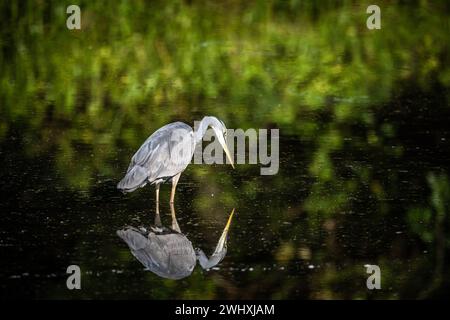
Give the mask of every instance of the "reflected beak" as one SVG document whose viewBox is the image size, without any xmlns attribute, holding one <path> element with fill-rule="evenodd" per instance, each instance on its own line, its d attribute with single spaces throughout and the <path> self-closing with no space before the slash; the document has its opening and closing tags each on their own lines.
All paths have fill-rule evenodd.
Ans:
<svg viewBox="0 0 450 320">
<path fill-rule="evenodd" d="M 230 215 L 226 225 L 224 229 L 224 233 L 227 232 L 228 232 L 230 226 L 234 213 L 235 210 L 234 207 Z"/>
<path fill-rule="evenodd" d="M 226 144 L 227 143 L 223 144 L 223 148 L 229 161 L 230 161 L 230 163 L 234 170 L 235 166 L 234 168 L 234 163 L 228 148 Z"/>
<path fill-rule="evenodd" d="M 235 209 L 233 208 L 226 225 L 220 238 L 214 253 L 217 253 L 223 250 L 223 249 L 226 244 L 227 239 L 227 235 L 229 230 L 234 213 Z"/>
</svg>

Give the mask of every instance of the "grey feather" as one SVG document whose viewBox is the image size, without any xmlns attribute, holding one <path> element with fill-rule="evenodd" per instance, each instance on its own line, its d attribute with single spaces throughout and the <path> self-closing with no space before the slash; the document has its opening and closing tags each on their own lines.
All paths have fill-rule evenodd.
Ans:
<svg viewBox="0 0 450 320">
<path fill-rule="evenodd" d="M 125 192 L 131 192 L 140 187 L 143 187 L 147 182 L 152 183 L 157 183 L 170 180 L 171 178 L 184 170 L 190 162 L 192 158 L 195 146 L 195 141 L 192 128 L 187 124 L 180 122 L 175 122 L 162 127 L 152 134 L 141 146 L 137 151 L 132 158 L 125 177 L 118 183 L 117 187 Z"/>
<path fill-rule="evenodd" d="M 163 228 L 164 232 L 160 233 L 151 231 L 147 234 L 138 229 L 131 227 L 117 231 L 118 236 L 122 238 L 128 245 L 133 255 L 149 270 L 161 277 L 172 279 L 180 279 L 189 276 L 192 272 L 196 263 L 196 255 L 191 242 L 182 234 L 167 228 Z"/>
<path fill-rule="evenodd" d="M 142 186 L 144 186 L 147 180 L 148 176 L 147 172 L 148 172 L 144 167 L 137 165 L 133 165 L 128 171 L 124 178 L 119 182 L 118 187 L 118 188 L 122 190 L 126 190 L 127 192 L 131 192 Z"/>
<path fill-rule="evenodd" d="M 205 254 L 202 250 L 198 248 L 194 250 L 192 244 L 184 234 L 171 228 L 168 228 L 161 225 L 157 226 L 150 226 L 149 230 L 142 228 L 127 227 L 117 231 L 117 235 L 125 241 L 134 257 L 144 265 L 149 270 L 162 277 L 172 279 L 180 279 L 189 276 L 192 272 L 198 259 L 201 267 L 208 270 L 221 262 L 227 253 L 227 237 L 230 224 L 234 213 L 234 208 L 231 214 L 213 253 L 209 258 Z M 177 225 L 176 217 L 174 208 L 172 205 L 172 226 Z"/>
</svg>

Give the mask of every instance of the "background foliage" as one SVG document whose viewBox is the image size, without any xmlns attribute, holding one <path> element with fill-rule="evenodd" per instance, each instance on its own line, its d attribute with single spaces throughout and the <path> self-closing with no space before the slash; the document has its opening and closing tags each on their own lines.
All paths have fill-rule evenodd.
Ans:
<svg viewBox="0 0 450 320">
<path fill-rule="evenodd" d="M 33 283 L 32 289 L 15 289 L 16 294 L 31 294 L 37 297 L 70 297 L 61 283 L 65 262 L 77 260 L 89 271 L 87 288 L 80 296 L 212 298 L 230 297 L 313 298 L 422 298 L 448 295 L 449 211 L 448 140 L 450 68 L 449 60 L 450 8 L 447 1 L 380 1 L 383 29 L 372 31 L 366 28 L 368 1 L 147 1 L 78 1 L 82 11 L 82 30 L 67 30 L 66 25 L 68 1 L 4 1 L 0 3 L 0 125 L 2 190 L 7 196 L 2 207 L 3 252 L 11 259 L 2 269 L 2 289 L 11 288 L 16 270 L 50 277 L 50 281 L 20 277 L 24 283 Z M 112 232 L 126 222 L 130 214 L 146 224 L 142 207 L 153 207 L 151 190 L 132 195 L 125 200 L 113 191 L 133 152 L 149 134 L 167 122 L 180 120 L 191 123 L 207 114 L 219 116 L 230 128 L 280 128 L 281 165 L 279 175 L 261 178 L 257 166 L 241 166 L 234 172 L 219 166 L 192 166 L 187 170 L 179 195 L 187 230 L 200 243 L 213 245 L 215 233 L 204 230 L 219 230 L 228 213 L 222 209 L 236 207 L 239 214 L 223 271 L 212 275 L 197 270 L 191 278 L 175 283 L 141 271 L 129 253 Z M 383 292 L 367 292 L 363 264 L 378 263 L 383 271 Z M 32 256 L 37 242 L 54 247 L 40 258 Z M 116 260 L 123 275 L 112 271 Z M 138 279 L 141 285 L 130 285 L 130 279 Z M 61 269 L 54 273 L 52 263 Z M 47 238 L 48 229 L 56 234 Z M 260 238 L 260 246 L 252 242 Z"/>
</svg>

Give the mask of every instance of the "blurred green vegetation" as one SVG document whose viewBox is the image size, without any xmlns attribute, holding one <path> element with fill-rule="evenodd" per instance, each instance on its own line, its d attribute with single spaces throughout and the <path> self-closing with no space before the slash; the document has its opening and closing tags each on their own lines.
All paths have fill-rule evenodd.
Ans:
<svg viewBox="0 0 450 320">
<path fill-rule="evenodd" d="M 426 242 L 434 260 L 434 265 L 433 272 L 428 280 L 428 285 L 423 287 L 420 293 L 419 297 L 424 298 L 442 295 L 442 289 L 443 283 L 449 285 L 447 262 L 449 258 L 450 246 L 450 238 L 448 235 L 450 231 L 450 181 L 447 175 L 443 174 L 438 175 L 434 173 L 429 173 L 427 177 L 428 184 L 431 192 L 428 203 L 428 207 L 413 208 L 409 210 L 407 219 L 410 227 L 413 231 L 420 236 L 425 244 Z"/>
<path fill-rule="evenodd" d="M 251 208 L 251 202 L 259 212 L 243 212 L 241 216 L 257 225 L 274 250 L 264 257 L 243 248 L 235 255 L 244 259 L 248 254 L 257 262 L 276 261 L 294 274 L 297 261 L 323 266 L 310 277 L 292 280 L 281 273 L 268 274 L 260 269 L 248 276 L 234 279 L 249 297 L 256 297 L 261 287 L 273 292 L 272 298 L 308 297 L 313 298 L 373 298 L 426 297 L 435 295 L 449 279 L 442 269 L 448 259 L 448 227 L 437 231 L 443 219 L 448 222 L 448 133 L 450 70 L 450 9 L 447 1 L 377 1 L 382 11 L 382 30 L 366 29 L 366 9 L 371 1 L 154 1 L 79 1 L 82 13 L 82 29 L 70 31 L 66 27 L 68 1 L 31 1 L 4 1 L 0 3 L 0 141 L 5 145 L 20 140 L 21 156 L 32 161 L 50 161 L 60 187 L 90 199 L 100 184 L 113 184 L 121 177 L 133 152 L 151 132 L 170 121 L 181 120 L 190 124 L 207 114 L 216 115 L 231 128 L 280 128 L 281 161 L 279 175 L 261 178 L 256 166 L 243 166 L 232 173 L 223 167 L 192 166 L 186 171 L 185 186 L 193 195 L 191 211 L 206 221 L 213 211 L 219 220 L 226 216 L 222 207 Z M 241 297 L 244 293 L 219 276 L 206 283 L 198 270 L 193 276 L 176 285 L 148 274 L 141 276 L 146 286 L 160 288 L 148 295 L 155 298 L 174 297 L 204 298 Z M 368 251 L 377 258 L 391 289 L 378 293 L 369 292 L 350 277 L 357 273 L 364 284 Z M 398 216 L 406 222 L 409 237 L 417 238 L 430 253 L 426 256 L 397 254 L 395 228 Z M 409 285 L 398 274 L 404 272 L 405 263 L 414 264 L 413 271 L 422 276 L 436 265 L 441 278 L 427 290 Z M 95 258 L 82 246 L 77 255 L 94 264 Z M 113 250 L 110 256 L 128 257 L 130 265 L 135 263 L 130 256 Z M 91 291 L 108 285 L 109 280 L 97 285 L 93 279 Z M 251 232 L 238 238 L 244 243 L 253 240 Z M 416 201 L 417 206 L 403 203 L 402 197 Z M 353 234 L 343 240 L 343 230 L 352 230 Z M 431 174 L 437 166 L 443 173 L 439 177 Z M 92 227 L 101 233 L 102 221 Z M 375 229 L 393 223 L 386 231 Z M 349 247 L 353 251 L 349 257 L 344 254 Z M 432 198 L 428 203 L 427 195 L 430 189 Z"/>
<path fill-rule="evenodd" d="M 367 134 L 364 141 L 353 141 L 378 146 L 389 132 L 376 131 L 376 113 L 395 93 L 396 84 L 406 81 L 414 81 L 425 88 L 435 81 L 446 87 L 450 84 L 448 28 L 449 19 L 444 10 L 448 5 L 444 2 L 419 1 L 414 5 L 390 4 L 383 7 L 382 31 L 370 31 L 365 26 L 366 2 L 286 2 L 270 1 L 213 3 L 200 1 L 190 4 L 180 1 L 148 3 L 144 1 L 124 2 L 81 1 L 82 27 L 81 31 L 70 31 L 65 26 L 67 1 L 13 1 L 2 3 L 0 77 L 1 137 L 7 137 L 8 128 L 15 122 L 25 123 L 31 154 L 44 152 L 55 146 L 59 151 L 61 171 L 77 173 L 67 179 L 77 187 L 87 188 L 94 170 L 114 175 L 112 165 L 117 154 L 111 152 L 121 146 L 136 148 L 149 133 L 173 119 L 195 120 L 207 112 L 219 116 L 231 127 L 263 127 L 274 121 L 285 132 L 313 138 L 318 147 L 311 160 L 310 171 L 322 179 L 333 179 L 333 168 L 329 155 L 344 144 L 343 124 L 356 123 L 366 126 Z M 93 152 L 77 151 L 80 144 L 89 146 Z M 316 121 L 323 113 L 332 121 Z"/>
</svg>

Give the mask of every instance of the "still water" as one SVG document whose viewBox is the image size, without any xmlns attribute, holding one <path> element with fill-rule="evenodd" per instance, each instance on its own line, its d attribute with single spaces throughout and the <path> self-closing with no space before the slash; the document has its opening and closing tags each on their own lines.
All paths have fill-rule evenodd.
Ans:
<svg viewBox="0 0 450 320">
<path fill-rule="evenodd" d="M 71 299 L 253 299 L 386 299 L 449 297 L 450 143 L 448 5 L 424 3 L 411 8 L 394 3 L 383 21 L 388 31 L 375 34 L 365 30 L 365 7 L 353 4 L 297 7 L 275 1 L 244 6 L 188 4 L 141 4 L 132 10 L 125 4 L 103 7 L 98 4 L 86 5 L 86 30 L 72 33 L 58 26 L 66 21 L 59 4 L 3 5 L 1 77 L 0 114 L 0 292 L 2 298 Z M 150 133 L 170 121 L 182 121 L 191 125 L 205 115 L 216 115 L 230 128 L 279 128 L 280 166 L 278 175 L 260 176 L 260 165 L 195 165 L 188 166 L 178 185 L 174 208 L 181 233 L 197 248 L 201 248 L 209 258 L 214 251 L 232 210 L 236 209 L 229 229 L 226 253 L 221 261 L 206 270 L 197 263 L 191 273 L 176 280 L 159 276 L 140 263 L 116 232 L 128 226 L 152 230 L 156 211 L 154 189 L 149 186 L 126 195 L 115 189 L 135 151 Z M 173 226 L 169 203 L 170 185 L 161 186 L 160 220 L 164 226 Z M 366 264 L 378 265 L 381 270 L 381 290 L 367 290 Z M 81 290 L 67 290 L 67 266 L 78 265 L 81 269 Z M 421 17 L 421 27 L 410 33 L 414 17 Z M 161 21 L 170 17 L 173 23 L 162 26 Z M 8 27 L 8 18 L 21 27 Z M 112 23 L 117 11 L 122 19 Z"/>
</svg>

